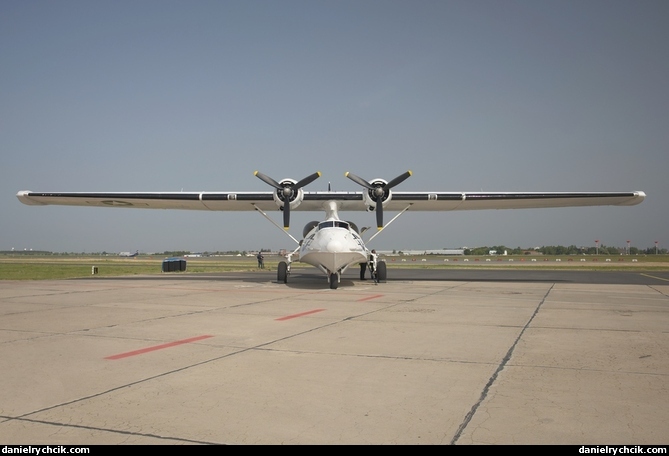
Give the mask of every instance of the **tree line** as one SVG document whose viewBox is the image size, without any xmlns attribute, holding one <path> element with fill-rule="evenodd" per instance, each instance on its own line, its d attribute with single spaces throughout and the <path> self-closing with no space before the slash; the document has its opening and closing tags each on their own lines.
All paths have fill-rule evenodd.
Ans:
<svg viewBox="0 0 669 456">
<path fill-rule="evenodd" d="M 464 255 L 488 255 L 490 251 L 496 251 L 496 254 L 502 254 L 506 251 L 510 255 L 528 255 L 535 252 L 547 255 L 618 255 L 622 254 L 641 255 L 667 254 L 667 249 L 652 247 L 642 249 L 635 247 L 625 248 L 616 247 L 601 245 L 598 247 L 579 247 L 574 245 L 566 246 L 544 246 L 537 248 L 529 249 L 525 249 L 518 247 L 514 248 L 510 248 L 503 245 L 497 246 L 486 246 L 473 248 L 464 250 Z"/>
</svg>

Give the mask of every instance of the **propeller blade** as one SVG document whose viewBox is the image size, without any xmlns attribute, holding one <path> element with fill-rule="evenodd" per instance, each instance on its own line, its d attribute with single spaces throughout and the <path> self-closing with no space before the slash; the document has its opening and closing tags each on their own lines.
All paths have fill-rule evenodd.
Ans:
<svg viewBox="0 0 669 456">
<path fill-rule="evenodd" d="M 412 175 L 412 174 L 411 170 L 408 170 L 408 171 L 395 178 L 386 184 L 384 188 L 389 189 L 394 187 L 401 183 L 405 180 Z"/>
<path fill-rule="evenodd" d="M 381 201 L 380 201 L 376 203 L 376 213 L 377 229 L 382 231 L 383 227 L 383 205 Z"/>
<path fill-rule="evenodd" d="M 254 175 L 269 185 L 277 189 L 282 189 L 283 187 L 276 181 L 270 177 L 258 171 L 254 171 Z"/>
<path fill-rule="evenodd" d="M 284 230 L 289 230 L 290 218 L 290 202 L 288 199 L 284 202 L 283 209 L 283 220 Z"/>
<path fill-rule="evenodd" d="M 301 188 L 307 185 L 315 180 L 321 176 L 321 173 L 318 171 L 311 175 L 306 177 L 294 184 L 292 188 L 296 190 Z"/>
<path fill-rule="evenodd" d="M 345 175 L 347 177 L 359 185 L 360 185 L 365 188 L 370 189 L 374 189 L 374 187 L 365 180 L 349 172 L 346 172 Z"/>
</svg>

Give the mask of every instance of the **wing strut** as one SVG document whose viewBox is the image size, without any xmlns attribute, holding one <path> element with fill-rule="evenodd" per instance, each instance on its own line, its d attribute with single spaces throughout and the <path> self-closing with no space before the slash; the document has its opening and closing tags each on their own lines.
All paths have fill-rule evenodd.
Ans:
<svg viewBox="0 0 669 456">
<path fill-rule="evenodd" d="M 253 204 L 253 207 L 268 220 L 293 240 L 299 247 L 299 241 L 294 237 L 287 231 L 278 224 L 263 211 L 255 204 Z"/>
<path fill-rule="evenodd" d="M 365 242 L 368 243 L 374 239 L 377 235 L 381 233 L 383 229 L 384 229 L 388 226 L 400 216 L 410 208 L 412 204 L 410 204 L 390 220 L 383 228 L 378 231 Z"/>
</svg>

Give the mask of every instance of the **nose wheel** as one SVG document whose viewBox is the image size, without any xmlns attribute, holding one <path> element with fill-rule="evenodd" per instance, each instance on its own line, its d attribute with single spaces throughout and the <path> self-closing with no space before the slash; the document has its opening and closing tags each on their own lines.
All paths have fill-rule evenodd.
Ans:
<svg viewBox="0 0 669 456">
<path fill-rule="evenodd" d="M 339 277 L 338 273 L 332 273 L 331 275 L 330 273 L 329 279 L 330 289 L 337 289 L 339 284 Z"/>
</svg>

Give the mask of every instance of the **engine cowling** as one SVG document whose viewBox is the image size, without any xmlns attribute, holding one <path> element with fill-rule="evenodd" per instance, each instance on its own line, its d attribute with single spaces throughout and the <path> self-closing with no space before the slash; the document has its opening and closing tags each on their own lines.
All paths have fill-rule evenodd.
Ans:
<svg viewBox="0 0 669 456">
<path fill-rule="evenodd" d="M 285 179 L 280 183 L 265 174 L 255 171 L 254 175 L 267 184 L 275 188 L 276 192 L 273 194 L 273 198 L 278 207 L 283 211 L 284 230 L 289 230 L 290 214 L 292 208 L 298 207 L 304 198 L 304 194 L 302 188 L 321 176 L 321 172 L 316 172 L 298 181 L 291 179 Z"/>
<path fill-rule="evenodd" d="M 393 199 L 390 189 L 398 185 L 413 174 L 409 169 L 408 171 L 400 175 L 388 182 L 382 179 L 375 179 L 367 181 L 349 172 L 345 173 L 345 176 L 352 180 L 367 190 L 363 195 L 364 203 L 366 204 L 369 211 L 375 210 L 376 214 L 377 227 L 379 230 L 383 229 L 383 209 L 386 204 Z"/>
<path fill-rule="evenodd" d="M 304 193 L 302 189 L 303 188 L 293 189 L 288 197 L 284 194 L 284 188 L 278 189 L 274 192 L 273 198 L 275 202 L 279 208 L 283 209 L 287 198 L 290 204 L 290 209 L 294 209 L 298 207 L 301 203 L 304 197 Z M 284 179 L 280 181 L 280 185 L 283 187 L 289 186 L 287 187 L 293 186 L 298 182 L 293 179 Z"/>
<path fill-rule="evenodd" d="M 370 211 L 374 211 L 376 207 L 378 197 L 375 194 L 376 189 L 367 189 L 367 191 L 363 192 L 363 200 L 369 212 Z M 384 189 L 383 195 L 381 197 L 381 201 L 383 206 L 385 207 L 387 203 L 392 200 L 392 191 L 389 189 Z M 383 187 L 387 185 L 387 181 L 383 179 L 378 178 L 370 181 L 370 185 L 374 187 Z"/>
</svg>

